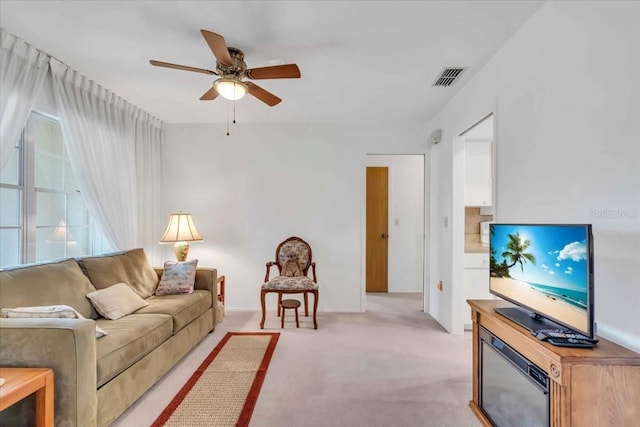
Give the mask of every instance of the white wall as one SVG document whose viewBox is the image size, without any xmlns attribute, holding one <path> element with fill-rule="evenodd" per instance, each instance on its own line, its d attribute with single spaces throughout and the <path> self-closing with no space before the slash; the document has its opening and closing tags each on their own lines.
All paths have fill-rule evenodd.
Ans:
<svg viewBox="0 0 640 427">
<path fill-rule="evenodd" d="M 595 243 L 595 313 L 599 334 L 635 350 L 640 351 L 640 220 L 640 120 L 640 31 L 636 21 L 640 13 L 640 2 L 546 2 L 539 11 L 429 123 L 427 131 L 443 128 L 443 141 L 430 150 L 430 162 L 440 164 L 438 170 L 431 169 L 430 178 L 439 191 L 430 198 L 434 216 L 431 223 L 439 228 L 432 252 L 437 252 L 434 270 L 445 283 L 445 290 L 432 299 L 432 313 L 451 332 L 459 314 L 451 296 L 462 283 L 450 281 L 460 273 L 451 266 L 457 240 L 452 238 L 450 228 L 444 228 L 442 218 L 455 210 L 452 200 L 460 189 L 458 180 L 452 172 L 458 151 L 453 138 L 496 106 L 497 222 L 535 222 L 592 223 Z"/>
<path fill-rule="evenodd" d="M 358 125 L 267 125 L 239 123 L 231 127 L 231 136 L 225 136 L 225 125 L 168 124 L 166 128 L 165 165 L 165 215 L 180 210 L 191 213 L 204 242 L 191 244 L 189 259 L 200 259 L 199 265 L 216 267 L 227 278 L 227 308 L 259 308 L 259 291 L 265 272 L 265 263 L 273 259 L 277 243 L 295 234 L 311 243 L 320 285 L 319 311 L 362 311 L 364 296 L 364 222 L 366 153 L 426 153 L 426 137 L 423 127 L 406 125 L 382 126 Z M 172 248 L 168 245 L 163 247 L 166 259 L 173 259 Z M 275 296 L 269 295 L 268 307 L 275 308 Z"/>
<path fill-rule="evenodd" d="M 367 166 L 385 166 L 389 168 L 388 232 L 389 236 L 388 249 L 388 292 L 423 292 L 424 238 L 424 169 L 425 156 L 421 155 L 368 155 L 367 160 Z"/>
</svg>

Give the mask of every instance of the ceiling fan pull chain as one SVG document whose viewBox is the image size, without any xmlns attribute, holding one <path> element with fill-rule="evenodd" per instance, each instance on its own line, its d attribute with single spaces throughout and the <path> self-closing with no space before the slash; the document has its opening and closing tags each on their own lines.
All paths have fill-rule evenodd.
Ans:
<svg viewBox="0 0 640 427">
<path fill-rule="evenodd" d="M 235 116 L 236 110 L 236 100 L 234 100 L 233 103 L 233 124 L 237 123 L 236 122 Z"/>
<path fill-rule="evenodd" d="M 230 135 L 229 128 L 229 110 L 227 110 L 227 130 L 226 135 L 228 136 Z"/>
</svg>

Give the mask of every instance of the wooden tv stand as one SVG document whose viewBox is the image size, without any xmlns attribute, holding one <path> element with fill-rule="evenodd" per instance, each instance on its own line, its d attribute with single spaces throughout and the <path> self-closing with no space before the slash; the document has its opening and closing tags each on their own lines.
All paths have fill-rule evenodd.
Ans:
<svg viewBox="0 0 640 427">
<path fill-rule="evenodd" d="M 479 407 L 480 374 L 480 340 L 479 331 L 482 326 L 536 365 L 548 373 L 550 380 L 550 427 L 582 427 L 587 426 L 636 427 L 640 421 L 640 354 L 601 338 L 596 347 L 592 349 L 583 349 L 559 347 L 537 340 L 529 331 L 499 314 L 494 312 L 494 308 L 514 306 L 508 302 L 493 300 L 467 300 L 472 312 L 473 334 L 473 398 L 468 405 L 485 427 L 492 425 Z"/>
</svg>

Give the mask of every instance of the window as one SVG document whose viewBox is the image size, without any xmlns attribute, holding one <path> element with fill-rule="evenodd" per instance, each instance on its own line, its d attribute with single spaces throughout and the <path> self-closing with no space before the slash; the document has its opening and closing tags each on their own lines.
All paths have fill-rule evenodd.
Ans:
<svg viewBox="0 0 640 427">
<path fill-rule="evenodd" d="M 110 247 L 92 220 L 77 185 L 77 181 L 64 146 L 59 121 L 34 112 L 30 117 L 11 159 L 0 175 L 0 267 L 19 264 L 95 254 L 109 251 Z"/>
</svg>

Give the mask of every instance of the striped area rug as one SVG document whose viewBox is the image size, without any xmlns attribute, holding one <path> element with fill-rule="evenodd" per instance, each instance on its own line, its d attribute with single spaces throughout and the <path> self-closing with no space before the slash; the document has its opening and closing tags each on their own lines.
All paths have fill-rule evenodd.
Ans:
<svg viewBox="0 0 640 427">
<path fill-rule="evenodd" d="M 241 333 L 229 332 L 203 362 L 152 425 L 152 427 L 168 426 L 197 427 L 248 426 L 254 408 L 280 333 Z"/>
</svg>

